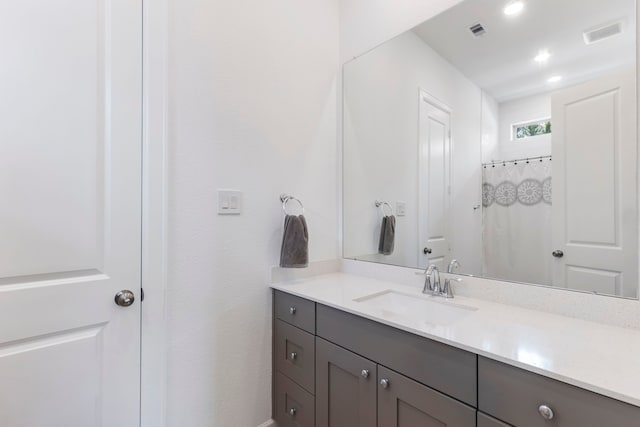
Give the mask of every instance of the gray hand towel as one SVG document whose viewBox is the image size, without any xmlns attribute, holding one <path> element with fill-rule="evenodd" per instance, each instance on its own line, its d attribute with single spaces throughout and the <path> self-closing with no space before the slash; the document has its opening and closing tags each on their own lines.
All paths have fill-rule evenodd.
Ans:
<svg viewBox="0 0 640 427">
<path fill-rule="evenodd" d="M 384 216 L 382 220 L 379 242 L 378 253 L 385 255 L 392 255 L 394 248 L 395 234 L 395 230 L 396 220 L 395 216 L 391 215 L 392 216 Z"/>
<path fill-rule="evenodd" d="M 303 268 L 308 266 L 308 230 L 306 221 L 304 215 L 285 215 L 284 231 L 281 249 L 280 263 L 280 267 L 287 268 Z"/>
</svg>

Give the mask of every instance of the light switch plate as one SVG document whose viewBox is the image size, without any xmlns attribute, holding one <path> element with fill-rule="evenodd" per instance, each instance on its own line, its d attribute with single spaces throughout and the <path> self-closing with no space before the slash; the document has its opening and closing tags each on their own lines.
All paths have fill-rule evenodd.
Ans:
<svg viewBox="0 0 640 427">
<path fill-rule="evenodd" d="M 405 216 L 406 214 L 406 202 L 402 201 L 397 201 L 396 204 L 396 215 L 399 217 Z"/>
<path fill-rule="evenodd" d="M 220 189 L 218 192 L 218 215 L 237 215 L 241 214 L 243 202 L 242 198 L 243 195 L 241 191 L 233 190 L 224 190 Z"/>
</svg>

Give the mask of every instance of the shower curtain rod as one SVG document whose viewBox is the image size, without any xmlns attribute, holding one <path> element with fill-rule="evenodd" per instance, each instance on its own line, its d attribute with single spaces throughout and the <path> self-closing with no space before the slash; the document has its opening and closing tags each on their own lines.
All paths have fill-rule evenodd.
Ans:
<svg viewBox="0 0 640 427">
<path fill-rule="evenodd" d="M 536 160 L 540 160 L 541 161 L 545 159 L 552 159 L 552 155 L 548 155 L 546 156 L 540 156 L 525 158 L 509 160 L 491 160 L 493 161 L 487 163 L 483 163 L 482 166 L 486 166 L 500 164 L 512 163 L 525 162 Z"/>
</svg>

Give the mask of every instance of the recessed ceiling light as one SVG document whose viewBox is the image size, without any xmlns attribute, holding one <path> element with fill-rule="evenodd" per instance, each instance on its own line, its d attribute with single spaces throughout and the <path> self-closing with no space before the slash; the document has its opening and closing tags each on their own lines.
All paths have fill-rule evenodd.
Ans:
<svg viewBox="0 0 640 427">
<path fill-rule="evenodd" d="M 503 10 L 504 14 L 508 16 L 516 15 L 522 11 L 524 7 L 524 2 L 520 0 L 513 0 L 508 3 Z"/>
<path fill-rule="evenodd" d="M 562 80 L 562 76 L 561 76 L 558 75 L 550 77 L 547 81 L 549 83 L 556 83 Z"/>
<path fill-rule="evenodd" d="M 543 63 L 547 61 L 550 57 L 551 55 L 548 50 L 544 49 L 546 50 L 540 50 L 537 55 L 534 59 L 536 62 Z"/>
</svg>

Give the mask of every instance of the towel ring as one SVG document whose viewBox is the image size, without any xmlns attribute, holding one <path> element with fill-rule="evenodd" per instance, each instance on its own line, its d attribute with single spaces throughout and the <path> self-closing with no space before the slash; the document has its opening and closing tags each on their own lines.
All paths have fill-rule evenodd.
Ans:
<svg viewBox="0 0 640 427">
<path fill-rule="evenodd" d="M 375 206 L 380 208 L 383 215 L 384 216 L 385 215 L 384 208 L 385 206 L 388 207 L 389 211 L 389 216 L 393 215 L 393 209 L 389 203 L 384 201 L 380 201 L 376 200 L 375 202 Z"/>
<path fill-rule="evenodd" d="M 292 196 L 285 194 L 280 194 L 280 199 L 282 203 L 282 208 L 284 212 L 287 216 L 291 214 L 287 211 L 287 205 L 289 201 L 296 201 L 299 205 L 302 212 L 300 213 L 304 214 L 305 209 L 303 203 L 298 199 Z"/>
</svg>

